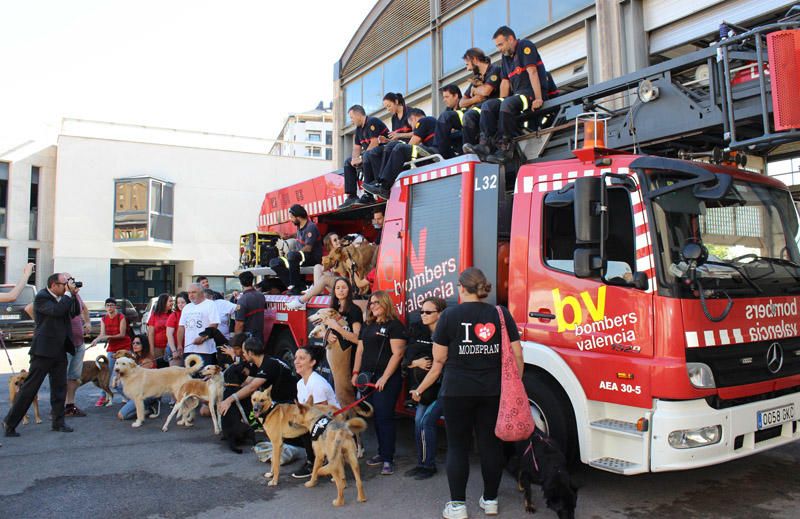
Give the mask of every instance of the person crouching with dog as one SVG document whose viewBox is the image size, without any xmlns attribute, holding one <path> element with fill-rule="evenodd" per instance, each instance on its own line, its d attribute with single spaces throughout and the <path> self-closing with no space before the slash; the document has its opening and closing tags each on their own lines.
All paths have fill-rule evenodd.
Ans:
<svg viewBox="0 0 800 519">
<path fill-rule="evenodd" d="M 149 341 L 146 335 L 138 335 L 132 341 L 132 350 L 135 362 L 139 367 L 147 369 L 156 369 L 156 362 L 150 351 Z M 118 420 L 129 420 L 136 417 L 136 400 L 130 399 L 122 406 L 117 414 Z M 157 418 L 160 413 L 161 400 L 159 396 L 144 399 L 144 403 L 149 418 Z"/>
<path fill-rule="evenodd" d="M 428 374 L 416 390 L 421 393 L 435 382 L 444 371 L 439 397 L 442 402 L 447 434 L 447 472 L 451 498 L 442 512 L 445 519 L 463 519 L 468 517 L 466 505 L 466 488 L 469 475 L 469 453 L 474 431 L 480 458 L 484 489 L 478 504 L 487 515 L 496 515 L 498 511 L 498 491 L 504 466 L 503 443 L 494 433 L 500 404 L 501 376 L 501 347 L 502 328 L 498 311 L 502 311 L 507 331 L 518 369 L 522 373 L 523 362 L 518 329 L 507 308 L 494 306 L 483 301 L 491 292 L 492 286 L 480 269 L 472 267 L 465 270 L 459 276 L 458 293 L 460 304 L 446 309 L 441 315 L 433 335 L 433 364 Z"/>
<path fill-rule="evenodd" d="M 34 300 L 34 310 L 35 329 L 29 352 L 31 358 L 29 376 L 22 385 L 16 399 L 3 420 L 6 438 L 19 436 L 15 429 L 30 406 L 46 376 L 50 378 L 52 430 L 59 432 L 70 432 L 74 430 L 65 424 L 65 401 L 67 386 L 67 353 L 76 353 L 71 330 L 71 319 L 80 313 L 80 307 L 76 297 L 77 289 L 75 280 L 62 273 L 51 274 L 47 281 L 47 288 L 40 290 Z"/>
<path fill-rule="evenodd" d="M 409 346 L 406 353 L 406 359 L 409 377 L 408 382 L 412 399 L 417 403 L 415 418 L 415 435 L 417 451 L 417 466 L 406 472 L 405 476 L 420 480 L 428 479 L 436 473 L 437 431 L 437 423 L 442 414 L 441 401 L 438 397 L 439 381 L 434 381 L 432 385 L 425 387 L 420 385 L 432 367 L 432 334 L 435 330 L 441 313 L 446 307 L 446 300 L 431 295 L 422 302 L 420 313 L 421 322 L 409 329 Z"/>
<path fill-rule="evenodd" d="M 101 318 L 101 334 L 92 341 L 91 346 L 95 346 L 99 342 L 107 342 L 106 348 L 107 356 L 109 360 L 109 372 L 113 374 L 116 360 L 113 354 L 116 352 L 131 349 L 131 339 L 128 335 L 127 330 L 128 324 L 124 315 L 117 311 L 117 304 L 116 299 L 110 297 L 105 300 L 106 315 Z M 102 394 L 94 406 L 101 407 L 107 404 L 106 395 Z M 111 389 L 118 389 L 118 386 L 112 386 Z"/>
<path fill-rule="evenodd" d="M 382 466 L 381 475 L 390 475 L 394 473 L 394 458 L 396 438 L 395 405 L 402 387 L 402 379 L 400 366 L 406 347 L 406 332 L 393 303 L 387 291 L 377 291 L 370 296 L 366 314 L 366 322 L 361 331 L 357 347 L 351 383 L 356 386 L 361 382 L 374 384 L 374 391 L 367 399 L 374 409 L 374 420 L 379 452 L 365 463 L 369 466 Z M 361 391 L 371 391 L 364 387 Z"/>
</svg>

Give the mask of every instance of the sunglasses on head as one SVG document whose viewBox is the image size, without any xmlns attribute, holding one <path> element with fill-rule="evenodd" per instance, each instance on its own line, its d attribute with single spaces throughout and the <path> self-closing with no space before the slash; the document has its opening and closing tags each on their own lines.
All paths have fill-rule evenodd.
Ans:
<svg viewBox="0 0 800 519">
<path fill-rule="evenodd" d="M 420 314 L 425 315 L 429 315 L 433 314 L 438 313 L 438 310 L 420 310 Z"/>
</svg>

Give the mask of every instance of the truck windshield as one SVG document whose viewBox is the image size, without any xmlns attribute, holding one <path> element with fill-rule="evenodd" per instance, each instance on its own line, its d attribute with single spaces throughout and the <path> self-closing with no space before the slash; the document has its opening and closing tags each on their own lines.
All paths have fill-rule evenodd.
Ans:
<svg viewBox="0 0 800 519">
<path fill-rule="evenodd" d="M 662 278 L 675 287 L 686 287 L 687 264 L 682 260 L 680 252 L 687 243 L 700 243 L 708 250 L 708 259 L 697 271 L 699 276 L 705 280 L 703 288 L 724 290 L 729 296 L 775 295 L 800 293 L 800 232 L 797 211 L 788 191 L 753 182 L 734 181 L 730 190 L 721 199 L 706 199 L 695 196 L 694 185 L 680 188 L 676 185 L 685 180 L 681 175 L 658 172 L 650 176 L 651 190 L 668 186 L 677 188 L 653 199 L 653 209 L 664 270 Z M 687 288 L 680 288 L 683 293 L 690 292 Z"/>
</svg>

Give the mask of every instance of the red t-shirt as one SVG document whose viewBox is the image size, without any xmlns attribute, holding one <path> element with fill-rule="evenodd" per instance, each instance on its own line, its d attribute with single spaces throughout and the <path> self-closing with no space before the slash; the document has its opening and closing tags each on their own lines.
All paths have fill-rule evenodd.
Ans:
<svg viewBox="0 0 800 519">
<path fill-rule="evenodd" d="M 174 330 L 172 337 L 177 347 L 182 347 L 183 345 L 177 343 L 177 332 L 179 325 L 181 315 L 181 311 L 177 310 L 171 313 L 168 318 L 166 322 L 165 328 L 173 328 Z"/>
<path fill-rule="evenodd" d="M 112 318 L 107 314 L 101 318 L 102 322 L 104 323 L 106 335 L 112 336 L 120 334 L 120 324 L 124 316 L 117 312 Z M 107 352 L 112 353 L 118 351 L 131 349 L 131 341 L 130 337 L 126 335 L 124 338 L 108 339 Z"/>
<path fill-rule="evenodd" d="M 167 344 L 167 338 L 166 333 L 167 323 L 171 315 L 170 313 L 158 313 L 152 312 L 146 325 L 154 328 L 154 343 L 153 347 L 161 349 L 166 348 Z"/>
</svg>

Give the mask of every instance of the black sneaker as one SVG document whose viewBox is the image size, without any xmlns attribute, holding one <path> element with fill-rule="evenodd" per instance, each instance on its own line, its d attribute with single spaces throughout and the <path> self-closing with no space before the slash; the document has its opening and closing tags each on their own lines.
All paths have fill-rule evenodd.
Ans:
<svg viewBox="0 0 800 519">
<path fill-rule="evenodd" d="M 467 143 L 462 146 L 462 151 L 466 154 L 475 154 L 483 160 L 486 156 L 490 154 L 490 150 L 488 146 L 485 142 L 482 142 L 478 144 L 473 144 Z"/>
<path fill-rule="evenodd" d="M 366 192 L 361 196 L 358 200 L 359 205 L 370 205 L 375 203 L 376 201 L 372 194 L 370 194 L 370 192 L 365 189 Z M 376 184 L 365 184 L 372 186 Z"/>
<path fill-rule="evenodd" d="M 499 144 L 496 151 L 492 154 L 486 157 L 485 161 L 491 163 L 500 164 L 504 164 L 512 158 L 512 150 L 511 145 L 505 144 Z"/>
<path fill-rule="evenodd" d="M 338 207 L 338 210 L 341 210 L 349 208 L 357 204 L 359 201 L 358 197 L 357 197 L 353 195 L 349 195 L 345 201 Z"/>
<path fill-rule="evenodd" d="M 413 477 L 425 470 L 423 466 L 417 466 L 409 470 L 404 473 L 404 477 Z"/>
<path fill-rule="evenodd" d="M 372 198 L 371 194 L 372 195 L 385 199 L 388 199 L 389 195 L 389 190 L 385 188 L 380 184 L 374 185 L 376 184 L 367 184 L 363 186 L 363 187 L 366 192 L 370 194 L 370 198 Z"/>
<path fill-rule="evenodd" d="M 380 455 L 376 455 L 366 460 L 366 465 L 371 466 L 381 466 L 383 463 L 383 459 Z"/>
<path fill-rule="evenodd" d="M 414 478 L 416 480 L 424 480 L 428 479 L 432 477 L 437 473 L 437 469 L 434 467 L 432 468 L 422 467 L 420 471 Z"/>
<path fill-rule="evenodd" d="M 296 479 L 305 479 L 311 477 L 313 465 L 307 462 L 298 470 L 291 474 L 292 477 Z"/>
</svg>

